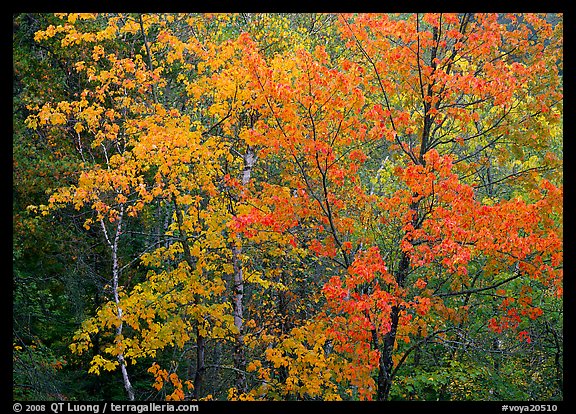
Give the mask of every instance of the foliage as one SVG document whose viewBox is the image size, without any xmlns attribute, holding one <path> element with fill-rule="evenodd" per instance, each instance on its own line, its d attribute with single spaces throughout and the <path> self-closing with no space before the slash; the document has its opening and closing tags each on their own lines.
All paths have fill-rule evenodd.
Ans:
<svg viewBox="0 0 576 414">
<path fill-rule="evenodd" d="M 94 380 L 109 384 L 104 392 L 108 398 L 150 399 L 317 400 L 387 400 L 562 399 L 563 192 L 562 171 L 562 19 L 557 16 L 529 14 L 134 14 L 58 13 L 54 15 L 19 15 L 14 37 L 15 63 L 14 207 L 15 319 L 21 325 L 14 335 L 43 338 L 47 352 L 19 362 L 73 360 L 67 375 L 88 371 L 91 379 L 62 391 L 71 399 L 93 394 Z M 59 328 L 48 329 L 47 310 L 64 321 Z M 40 82 L 29 74 L 40 68 L 47 74 Z M 14 384 L 18 398 L 38 398 L 24 391 Z M 41 269 L 52 277 L 44 284 Z M 53 225 L 63 231 L 53 239 Z M 40 165 L 35 176 L 31 160 Z"/>
</svg>

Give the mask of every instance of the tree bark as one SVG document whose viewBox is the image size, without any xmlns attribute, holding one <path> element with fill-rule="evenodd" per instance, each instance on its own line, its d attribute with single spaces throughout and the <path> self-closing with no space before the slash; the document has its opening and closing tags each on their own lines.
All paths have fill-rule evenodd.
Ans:
<svg viewBox="0 0 576 414">
<path fill-rule="evenodd" d="M 196 372 L 194 378 L 194 383 L 193 398 L 197 400 L 200 398 L 204 375 L 206 367 L 205 366 L 205 341 L 204 337 L 200 334 L 198 325 L 196 325 L 197 348 L 196 361 Z"/>
<path fill-rule="evenodd" d="M 122 335 L 123 331 L 123 323 L 122 321 L 123 311 L 120 306 L 119 293 L 119 284 L 120 270 L 118 258 L 118 251 L 119 237 L 121 233 L 124 209 L 124 205 L 121 205 L 120 212 L 117 223 L 116 230 L 113 240 L 110 240 L 107 229 L 103 220 L 100 220 L 101 226 L 107 243 L 111 250 L 113 266 L 112 271 L 113 287 L 112 285 L 114 300 L 116 305 L 117 317 L 119 321 L 119 325 L 116 329 L 116 336 L 118 337 Z M 117 355 L 117 359 L 120 365 L 124 386 L 130 401 L 134 401 L 135 397 L 133 387 L 131 383 L 127 369 L 127 365 L 122 352 Z"/>
<path fill-rule="evenodd" d="M 236 338 L 234 349 L 234 366 L 236 369 L 236 387 L 239 392 L 243 393 L 247 392 L 247 385 L 245 373 L 246 369 L 246 364 L 244 340 L 243 315 L 243 305 L 244 289 L 243 268 L 241 260 L 242 248 L 242 240 L 239 234 L 236 238 L 236 243 L 231 246 L 233 270 L 233 278 L 232 299 L 234 324 L 238 331 Z M 242 184 L 244 189 L 249 184 L 251 177 L 251 173 L 257 158 L 254 149 L 248 146 L 244 155 L 244 168 L 242 172 Z"/>
<path fill-rule="evenodd" d="M 205 339 L 200 330 L 200 320 L 195 322 L 196 343 L 197 347 L 196 358 L 196 372 L 194 376 L 194 389 L 192 397 L 195 399 L 199 399 L 204 377 L 205 369 Z M 181 241 L 184 254 L 184 258 L 191 271 L 195 268 L 196 264 L 192 255 L 188 241 L 188 239 L 184 231 L 183 218 L 182 212 L 175 198 L 173 200 L 179 232 L 180 240 Z M 194 304 L 198 305 L 201 300 L 200 295 L 194 294 Z"/>
<path fill-rule="evenodd" d="M 238 369 L 236 372 L 236 387 L 240 393 L 244 393 L 247 389 L 246 378 L 244 373 L 246 365 L 244 346 L 243 311 L 243 276 L 242 265 L 240 259 L 240 255 L 242 250 L 240 246 L 232 246 L 232 250 L 233 270 L 234 274 L 233 279 L 233 289 L 232 296 L 234 324 L 238 331 L 234 347 L 234 367 Z"/>
<path fill-rule="evenodd" d="M 390 391 L 393 381 L 392 373 L 394 369 L 394 364 L 392 359 L 401 309 L 399 305 L 392 306 L 390 318 L 391 328 L 383 337 L 382 346 L 377 348 L 380 352 L 379 363 L 379 368 L 377 384 L 377 401 L 383 401 L 388 400 Z M 403 252 L 396 278 L 399 287 L 403 287 L 409 270 L 410 260 L 407 254 Z M 378 343 L 378 339 L 374 331 L 373 334 L 373 343 Z"/>
</svg>

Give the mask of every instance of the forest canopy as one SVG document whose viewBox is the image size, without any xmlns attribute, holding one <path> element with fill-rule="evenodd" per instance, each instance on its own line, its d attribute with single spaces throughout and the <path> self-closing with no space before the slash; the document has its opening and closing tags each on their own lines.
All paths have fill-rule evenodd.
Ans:
<svg viewBox="0 0 576 414">
<path fill-rule="evenodd" d="M 563 16 L 559 14 L 466 13 L 360 14 L 298 13 L 22 13 L 13 15 L 13 399 L 26 400 L 563 400 Z"/>
</svg>

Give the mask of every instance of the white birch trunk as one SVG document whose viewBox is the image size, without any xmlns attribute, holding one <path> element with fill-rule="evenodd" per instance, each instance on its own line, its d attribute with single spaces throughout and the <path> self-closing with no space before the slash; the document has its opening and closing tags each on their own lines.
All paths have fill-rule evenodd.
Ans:
<svg viewBox="0 0 576 414">
<path fill-rule="evenodd" d="M 113 265 L 112 271 L 113 281 L 112 288 L 117 311 L 117 316 L 120 322 L 116 330 L 116 336 L 122 335 L 123 329 L 122 317 L 123 313 L 121 306 L 120 308 L 119 291 L 119 281 L 120 271 L 118 259 L 118 247 L 120 234 L 121 234 L 124 209 L 124 205 L 121 205 L 120 213 L 119 215 L 113 240 L 110 240 L 106 227 L 103 220 L 100 220 L 101 225 L 105 238 L 111 250 Z M 126 363 L 122 351 L 117 355 L 117 359 L 120 365 L 124 386 L 130 401 L 134 401 L 135 397 L 134 392 L 127 369 Z"/>
<path fill-rule="evenodd" d="M 239 392 L 247 392 L 247 386 L 245 374 L 246 362 L 244 348 L 243 309 L 244 283 L 243 276 L 243 270 L 241 261 L 242 247 L 242 240 L 238 235 L 236 244 L 231 247 L 233 264 L 233 310 L 234 324 L 238 331 L 235 347 L 234 358 L 234 364 L 237 371 L 236 386 Z M 248 146 L 244 156 L 244 168 L 242 174 L 242 184 L 244 189 L 249 184 L 251 177 L 251 173 L 257 158 L 254 149 Z"/>
</svg>

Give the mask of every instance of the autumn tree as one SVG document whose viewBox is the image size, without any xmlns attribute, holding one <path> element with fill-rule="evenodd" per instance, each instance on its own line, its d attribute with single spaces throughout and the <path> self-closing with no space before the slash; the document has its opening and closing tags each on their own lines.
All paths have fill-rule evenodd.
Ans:
<svg viewBox="0 0 576 414">
<path fill-rule="evenodd" d="M 269 63 L 255 55 L 253 66 L 254 84 L 267 99 L 269 123 L 255 133 L 259 143 L 288 160 L 286 185 L 297 191 L 273 204 L 274 219 L 281 217 L 286 205 L 293 206 L 308 202 L 305 217 L 317 223 L 318 237 L 306 243 L 309 250 L 336 263 L 340 270 L 326 280 L 323 288 L 337 350 L 375 374 L 375 384 L 366 374 L 359 398 L 388 399 L 395 375 L 410 354 L 429 342 L 449 342 L 451 338 L 471 334 L 457 325 L 467 320 L 470 307 L 492 306 L 481 295 L 495 292 L 499 302 L 487 326 L 494 332 L 516 329 L 519 340 L 530 341 L 529 333 L 521 328 L 544 312 L 534 304 L 534 291 L 547 291 L 552 298 L 562 294 L 561 184 L 555 147 L 560 138 L 558 126 L 561 112 L 561 84 L 558 74 L 561 49 L 560 24 L 553 27 L 542 16 L 424 14 L 402 18 L 386 15 L 339 16 L 341 30 L 351 54 L 332 63 L 323 49 L 297 51 L 295 59 Z M 525 192 L 497 194 L 498 183 L 511 181 Z M 511 163 L 514 154 L 530 154 Z M 414 344 L 401 349 L 397 341 Z M 259 212 L 247 216 L 258 222 Z M 526 184 L 526 176 L 539 184 Z M 528 131 L 544 131 L 542 136 Z"/>
<path fill-rule="evenodd" d="M 89 372 L 120 371 L 127 398 L 206 399 L 350 399 L 473 398 L 481 395 L 486 375 L 468 355 L 474 349 L 494 371 L 505 375 L 531 343 L 547 355 L 544 345 L 554 348 L 550 370 L 561 380 L 561 338 L 558 323 L 562 294 L 562 79 L 562 21 L 554 15 L 500 14 L 87 14 L 61 13 L 55 22 L 34 34 L 36 42 L 58 45 L 78 87 L 73 95 L 29 104 L 26 125 L 76 155 L 68 183 L 56 186 L 47 199 L 28 208 L 42 217 L 73 210 L 86 230 L 100 237 L 107 264 L 104 302 L 81 324 L 70 346 L 75 354 L 91 353 Z M 498 355 L 520 348 L 508 365 Z M 150 385 L 136 390 L 134 375 Z"/>
</svg>

